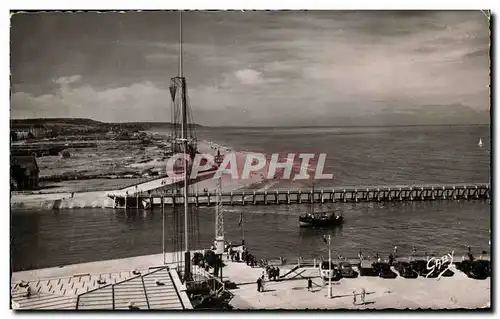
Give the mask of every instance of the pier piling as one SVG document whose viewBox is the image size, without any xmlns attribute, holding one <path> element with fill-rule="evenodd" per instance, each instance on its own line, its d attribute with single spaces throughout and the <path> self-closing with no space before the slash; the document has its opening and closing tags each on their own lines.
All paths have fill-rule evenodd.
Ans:
<svg viewBox="0 0 500 319">
<path fill-rule="evenodd" d="M 331 189 L 321 189 L 314 192 L 305 192 L 301 189 L 289 190 L 257 191 L 253 190 L 250 194 L 237 191 L 233 191 L 222 194 L 223 205 L 235 205 L 241 199 L 241 206 L 250 203 L 256 205 L 269 205 L 314 203 L 337 202 L 372 202 L 393 201 L 438 200 L 472 200 L 487 199 L 491 196 L 488 184 L 466 186 L 460 185 L 436 186 L 402 187 L 392 188 L 388 187 L 366 188 L 343 188 L 339 190 Z M 152 192 L 144 193 L 139 192 L 134 195 L 128 194 L 118 195 L 113 193 L 107 196 L 113 200 L 113 207 L 127 209 L 134 207 L 138 209 L 140 204 L 149 205 L 151 210 L 154 206 L 159 204 L 158 199 L 167 196 L 162 205 L 167 204 L 176 207 L 179 195 L 174 193 L 165 195 L 162 191 L 156 194 Z M 202 195 L 198 193 L 188 196 L 188 204 L 199 206 L 210 206 L 214 204 L 211 199 L 213 193 L 207 192 Z M 303 193 L 307 194 L 307 198 L 302 197 Z M 133 196 L 131 201 L 129 196 Z M 252 198 L 247 200 L 247 196 Z M 173 202 L 164 202 L 170 200 Z"/>
</svg>

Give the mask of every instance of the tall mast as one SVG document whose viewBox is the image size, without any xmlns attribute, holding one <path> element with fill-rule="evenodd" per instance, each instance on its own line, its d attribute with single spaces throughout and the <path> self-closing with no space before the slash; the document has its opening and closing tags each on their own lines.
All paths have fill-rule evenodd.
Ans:
<svg viewBox="0 0 500 319">
<path fill-rule="evenodd" d="M 180 31 L 179 38 L 180 36 L 179 47 L 179 77 L 182 78 L 183 76 L 183 69 L 182 50 L 182 11 L 180 11 Z"/>
<path fill-rule="evenodd" d="M 222 176 L 219 176 L 217 180 L 217 198 L 215 224 L 215 247 L 216 249 L 215 253 L 219 261 L 217 266 L 215 267 L 216 271 L 215 276 L 218 276 L 220 270 L 220 276 L 221 282 L 223 278 L 222 275 L 222 255 L 225 249 L 224 228 L 224 214 L 222 206 Z M 220 154 L 219 149 L 215 158 L 215 162 L 219 168 L 224 158 Z"/>
<path fill-rule="evenodd" d="M 179 78 L 181 82 L 181 111 L 182 115 L 181 132 L 181 138 L 183 145 L 184 158 L 187 158 L 188 139 L 187 130 L 187 114 L 186 91 L 186 81 L 183 76 L 182 59 L 182 11 L 180 11 L 180 27 L 179 62 Z M 188 211 L 188 163 L 184 160 L 184 219 L 185 251 L 185 266 L 184 277 L 185 281 L 188 281 L 190 277 L 190 262 L 189 241 L 188 222 L 189 224 Z"/>
</svg>

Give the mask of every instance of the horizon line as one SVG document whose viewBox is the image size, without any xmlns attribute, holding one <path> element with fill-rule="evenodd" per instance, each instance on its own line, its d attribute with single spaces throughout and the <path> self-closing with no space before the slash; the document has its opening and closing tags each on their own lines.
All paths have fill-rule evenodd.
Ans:
<svg viewBox="0 0 500 319">
<path fill-rule="evenodd" d="M 296 125 L 224 125 L 206 125 L 198 123 L 190 123 L 190 125 L 197 125 L 209 128 L 344 128 L 375 127 L 425 127 L 448 126 L 491 126 L 491 122 L 489 123 L 466 123 L 444 124 L 446 123 L 438 124 L 398 124 L 376 125 Z M 158 124 L 173 124 L 173 122 L 167 121 L 132 121 L 110 122 L 96 120 L 91 118 L 69 117 L 47 117 L 45 118 L 10 118 L 10 121 L 17 120 L 23 121 L 36 120 L 90 120 L 106 124 L 126 124 L 133 123 L 139 124 L 143 123 Z"/>
</svg>

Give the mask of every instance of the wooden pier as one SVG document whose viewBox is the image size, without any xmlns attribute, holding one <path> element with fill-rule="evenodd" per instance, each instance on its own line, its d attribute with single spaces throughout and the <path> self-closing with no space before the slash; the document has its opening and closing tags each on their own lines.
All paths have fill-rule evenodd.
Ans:
<svg viewBox="0 0 500 319">
<path fill-rule="evenodd" d="M 300 190 L 249 191 L 239 191 L 222 193 L 222 204 L 226 206 L 240 205 L 270 205 L 323 203 L 348 202 L 383 202 L 406 201 L 453 200 L 474 200 L 490 198 L 490 184 L 475 184 L 471 185 L 415 186 L 398 187 L 335 188 L 327 189 L 319 189 L 314 191 Z M 182 194 L 140 193 L 124 195 L 108 194 L 114 201 L 114 208 L 150 208 L 163 205 L 175 206 L 184 204 Z M 198 206 L 211 206 L 216 204 L 216 192 L 190 194 L 187 203 Z"/>
</svg>

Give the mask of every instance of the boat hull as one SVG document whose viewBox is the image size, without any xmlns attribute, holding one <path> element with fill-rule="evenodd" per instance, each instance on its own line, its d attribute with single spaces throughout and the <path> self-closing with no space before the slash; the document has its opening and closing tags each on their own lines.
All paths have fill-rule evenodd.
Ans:
<svg viewBox="0 0 500 319">
<path fill-rule="evenodd" d="M 338 218 L 330 219 L 319 219 L 309 218 L 299 217 L 299 226 L 302 227 L 332 227 L 339 226 L 343 224 L 343 217 L 339 216 Z"/>
</svg>

